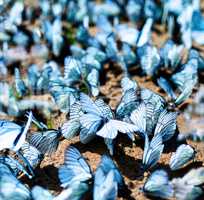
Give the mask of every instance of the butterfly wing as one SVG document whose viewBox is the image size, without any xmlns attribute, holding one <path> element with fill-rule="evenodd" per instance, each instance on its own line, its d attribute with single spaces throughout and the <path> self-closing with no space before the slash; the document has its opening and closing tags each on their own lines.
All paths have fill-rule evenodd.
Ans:
<svg viewBox="0 0 204 200">
<path fill-rule="evenodd" d="M 1 163 L 0 164 L 0 179 L 1 191 L 1 195 L 3 198 L 4 199 L 18 199 L 25 200 L 30 199 L 30 193 L 29 189 L 20 182 L 11 172 L 7 166 Z"/>
<path fill-rule="evenodd" d="M 51 193 L 47 190 L 40 186 L 34 186 L 31 191 L 31 195 L 33 200 L 53 200 L 54 198 Z"/>
<path fill-rule="evenodd" d="M 176 128 L 176 123 L 177 113 L 175 112 L 168 112 L 166 109 L 162 111 L 159 117 L 154 133 L 155 136 L 159 134 L 162 136 L 163 141 L 166 141 L 170 139 L 174 135 Z"/>
<path fill-rule="evenodd" d="M 86 181 L 92 178 L 92 176 L 90 168 L 88 164 L 84 158 L 76 148 L 71 146 L 65 152 L 65 158 L 64 165 L 59 168 L 59 170 L 58 174 L 61 184 L 61 186 L 65 188 L 71 184 L 72 183 L 77 181 L 82 182 Z"/>
<path fill-rule="evenodd" d="M 134 124 L 134 126 L 135 124 L 137 128 L 138 127 L 139 132 L 144 133 L 146 132 L 146 107 L 144 103 L 141 103 L 131 114 L 130 119 Z"/>
<path fill-rule="evenodd" d="M 26 142 L 26 143 L 23 144 L 21 148 L 21 151 L 25 159 L 26 158 L 30 164 L 33 168 L 37 167 L 38 164 L 42 161 L 43 157 L 43 156 L 38 149 Z"/>
<path fill-rule="evenodd" d="M 104 174 L 108 174 L 109 171 L 113 170 L 114 174 L 114 180 L 121 186 L 123 186 L 124 182 L 124 180 L 119 170 L 111 158 L 107 155 L 103 155 L 101 158 L 101 161 L 99 167 L 103 170 Z"/>
<path fill-rule="evenodd" d="M 155 170 L 150 176 L 145 183 L 143 187 L 143 191 L 147 194 L 151 196 L 159 197 L 162 198 L 167 199 L 172 198 L 174 194 L 174 190 L 172 185 L 169 180 L 168 175 L 165 171 L 161 170 Z"/>
<path fill-rule="evenodd" d="M 145 141 L 145 148 L 143 156 L 143 164 L 145 169 L 151 168 L 156 165 L 156 164 L 160 158 L 163 151 L 164 145 L 162 143 L 162 137 L 159 135 L 158 135 L 154 137 L 153 138 L 151 142 L 151 143 Z M 148 136 L 146 136 L 146 140 L 148 140 Z"/>
<path fill-rule="evenodd" d="M 116 109 L 116 115 L 118 119 L 122 119 L 126 116 L 130 116 L 131 113 L 134 109 L 139 104 L 137 94 L 136 96 L 136 91 L 132 88 L 128 90 L 123 94 L 123 95 L 121 100 Z"/>
<path fill-rule="evenodd" d="M 57 130 L 44 130 L 46 131 L 37 132 L 31 135 L 30 141 L 29 141 L 31 145 L 32 145 L 38 149 L 42 154 L 46 154 L 46 153 L 50 155 L 51 154 L 56 151 L 59 144 L 59 138 L 61 135 L 61 133 Z"/>
<path fill-rule="evenodd" d="M 187 163 L 195 156 L 195 152 L 193 148 L 189 145 L 183 144 L 181 145 L 177 148 L 177 149 L 175 153 L 173 153 L 170 159 L 170 166 L 171 170 L 176 170 L 181 168 Z"/>
<path fill-rule="evenodd" d="M 86 183 L 82 182 L 75 182 L 69 186 L 70 187 L 66 189 L 61 192 L 58 196 L 53 199 L 56 200 L 69 200 L 67 199 L 74 200 L 78 200 L 82 199 L 84 194 L 88 191 L 89 187 L 90 186 Z"/>
<path fill-rule="evenodd" d="M 82 108 L 83 112 L 89 113 L 99 116 L 103 116 L 103 112 L 102 114 L 101 111 L 98 107 L 99 106 L 96 106 L 93 100 L 87 95 L 83 93 L 80 93 L 80 101 Z"/>
<path fill-rule="evenodd" d="M 139 131 L 137 127 L 135 125 L 125 122 L 117 120 L 114 120 L 113 119 L 109 120 L 107 123 L 106 122 L 100 130 L 96 132 L 96 135 L 106 138 L 111 139 L 117 138 L 116 137 L 118 133 L 118 131 L 122 133 L 125 133 Z"/>
<path fill-rule="evenodd" d="M 96 171 L 94 179 L 94 188 L 93 199 L 96 200 L 104 200 L 106 199 L 115 200 L 117 196 L 118 186 L 117 187 L 117 182 L 114 181 L 114 174 L 113 170 L 109 171 L 109 172 L 106 176 L 103 172 L 101 168 L 98 168 Z"/>
</svg>

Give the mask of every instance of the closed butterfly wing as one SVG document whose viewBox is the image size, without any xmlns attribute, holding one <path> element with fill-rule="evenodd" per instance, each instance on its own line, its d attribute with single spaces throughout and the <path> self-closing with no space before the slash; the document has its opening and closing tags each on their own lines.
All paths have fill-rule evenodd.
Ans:
<svg viewBox="0 0 204 200">
<path fill-rule="evenodd" d="M 1 156 L 0 159 L 0 163 L 6 164 L 10 169 L 16 177 L 22 172 L 27 176 L 30 178 L 32 178 L 32 175 L 31 177 L 25 168 L 21 163 L 9 156 Z"/>
<path fill-rule="evenodd" d="M 118 52 L 117 45 L 113 34 L 112 33 L 107 37 L 106 42 L 106 54 L 108 58 L 115 61 L 117 60 L 117 56 Z"/>
<path fill-rule="evenodd" d="M 156 127 L 154 132 L 154 136 L 159 135 L 161 135 L 163 142 L 167 141 L 168 140 L 173 137 L 174 134 L 176 129 L 176 125 L 177 113 L 175 112 L 169 112 L 165 109 L 166 110 L 163 110 L 159 116 Z"/>
<path fill-rule="evenodd" d="M 22 200 L 26 200 L 30 199 L 30 193 L 29 189 L 20 182 L 11 172 L 7 166 L 1 163 L 0 164 L 0 179 L 1 197 L 4 199 L 13 199 Z"/>
<path fill-rule="evenodd" d="M 22 97 L 26 95 L 27 91 L 26 85 L 25 84 L 23 80 L 21 79 L 19 69 L 17 68 L 15 68 L 15 87 L 17 92 L 20 97 Z"/>
<path fill-rule="evenodd" d="M 54 200 L 68 200 L 66 199 L 75 200 L 80 200 L 84 197 L 86 192 L 88 191 L 89 187 L 90 186 L 86 183 L 82 182 L 74 182 L 74 183 L 70 185 L 70 187 L 62 191 L 59 195 L 54 198 Z"/>
<path fill-rule="evenodd" d="M 153 20 L 152 18 L 148 18 L 145 23 L 143 27 L 137 42 L 137 47 L 140 47 L 144 45 L 149 41 L 151 33 L 151 28 L 153 24 Z"/>
<path fill-rule="evenodd" d="M 66 57 L 65 60 L 65 64 L 64 77 L 70 84 L 74 83 L 74 82 L 79 80 L 81 75 L 80 66 L 83 64 L 80 61 L 72 57 Z"/>
<path fill-rule="evenodd" d="M 21 152 L 23 155 L 26 160 L 27 158 L 27 160 L 33 168 L 37 167 L 39 165 L 43 158 L 43 156 L 38 149 L 33 146 L 30 144 L 26 142 L 22 145 L 21 150 Z"/>
<path fill-rule="evenodd" d="M 98 70 L 93 68 L 89 74 L 88 73 L 87 79 L 88 83 L 90 86 L 91 92 L 94 97 L 98 96 L 99 94 L 99 74 Z"/>
<path fill-rule="evenodd" d="M 46 153 L 50 155 L 56 151 L 59 144 L 59 139 L 61 136 L 61 131 L 59 130 L 48 130 L 50 129 L 38 132 L 32 134 L 29 143 L 30 141 L 30 144 L 37 148 L 42 154 L 46 154 Z"/>
<path fill-rule="evenodd" d="M 182 178 L 174 178 L 171 182 L 174 188 L 174 195 L 176 199 L 181 200 L 195 200 L 202 196 L 203 192 L 202 188 L 198 186 L 196 186 L 186 183 L 185 182 Z"/>
<path fill-rule="evenodd" d="M 183 144 L 181 145 L 177 148 L 176 152 L 172 154 L 170 161 L 170 166 L 171 170 L 177 170 L 181 168 L 191 160 L 193 159 L 195 155 L 195 151 L 194 150 L 190 145 Z"/>
<path fill-rule="evenodd" d="M 64 165 L 62 165 L 59 169 L 58 174 L 61 184 L 61 186 L 65 188 L 69 186 L 71 184 L 77 181 L 82 182 L 84 182 L 92 178 L 92 176 L 90 168 L 88 164 L 84 158 L 76 148 L 71 146 L 65 152 L 65 158 Z"/>
<path fill-rule="evenodd" d="M 95 104 L 103 115 L 104 118 L 112 119 L 113 118 L 113 114 L 111 108 L 101 99 L 97 99 L 95 102 Z"/>
<path fill-rule="evenodd" d="M 145 133 L 146 131 L 146 107 L 144 103 L 141 103 L 131 114 L 130 119 L 138 129 L 139 132 L 141 133 Z"/>
<path fill-rule="evenodd" d="M 180 105 L 181 104 L 186 100 L 187 100 L 192 93 L 192 92 L 194 85 L 192 81 L 188 81 L 188 86 L 186 86 L 179 96 L 176 98 L 175 103 L 176 105 Z"/>
<path fill-rule="evenodd" d="M 157 48 L 148 44 L 145 44 L 145 45 L 139 48 L 138 50 L 140 57 L 140 61 L 141 67 L 145 74 L 150 75 L 148 76 L 153 76 L 156 72 L 159 66 L 160 62 L 160 56 L 157 50 Z"/>
<path fill-rule="evenodd" d="M 114 174 L 113 170 L 109 171 L 109 172 L 106 176 L 103 172 L 101 168 L 98 168 L 96 171 L 94 179 L 94 186 L 93 199 L 96 200 L 115 200 L 117 196 L 118 189 L 117 182 L 114 181 Z"/>
<path fill-rule="evenodd" d="M 123 92 L 123 94 L 127 91 L 131 89 L 134 89 L 132 90 L 136 91 L 138 87 L 138 83 L 134 80 L 131 80 L 128 76 L 124 76 L 121 81 L 121 85 Z"/>
<path fill-rule="evenodd" d="M 33 200 L 53 200 L 54 198 L 51 193 L 47 190 L 40 186 L 34 186 L 31 191 L 31 195 Z"/>
<path fill-rule="evenodd" d="M 124 184 L 124 180 L 119 170 L 111 158 L 107 155 L 103 155 L 101 158 L 101 161 L 99 167 L 103 170 L 104 174 L 106 174 L 107 175 L 109 171 L 113 170 L 114 174 L 114 180 L 122 187 Z"/>
<path fill-rule="evenodd" d="M 62 125 L 61 129 L 62 133 L 62 134 L 66 139 L 70 139 L 77 135 L 80 131 L 80 129 L 81 125 L 79 121 L 74 120 L 70 120 L 66 122 Z"/>
<path fill-rule="evenodd" d="M 125 91 L 121 99 L 121 100 L 116 109 L 116 116 L 118 119 L 122 119 L 126 116 L 130 116 L 131 112 L 138 106 L 139 102 L 138 99 L 139 101 L 138 95 L 137 97 L 135 89 L 131 88 L 131 89 Z"/>
<path fill-rule="evenodd" d="M 158 79 L 157 78 L 157 82 L 160 87 L 161 88 L 162 88 L 171 99 L 175 99 L 176 97 L 176 96 L 170 84 L 165 78 L 161 77 Z"/>
<path fill-rule="evenodd" d="M 145 135 L 145 143 L 143 156 L 143 160 L 142 162 L 145 170 L 151 168 L 155 166 L 160 158 L 163 151 L 164 145 L 162 143 L 162 137 L 159 135 L 153 137 L 151 142 L 149 144 L 149 139 L 146 133 Z"/>
<path fill-rule="evenodd" d="M 196 186 L 204 184 L 204 169 L 203 167 L 199 167 L 201 168 L 193 169 L 186 174 L 183 178 L 183 180 L 186 184 L 190 185 L 194 185 Z"/>
<path fill-rule="evenodd" d="M 147 120 L 146 123 L 146 127 L 148 135 L 152 135 L 154 129 L 158 120 L 160 114 L 164 109 L 166 103 L 165 99 L 158 94 L 150 90 L 145 88 L 141 88 L 141 99 L 146 105 L 146 116 Z"/>
<path fill-rule="evenodd" d="M 158 171 L 154 171 L 147 180 L 144 185 L 143 188 L 144 193 L 150 196 L 153 196 L 162 198 L 167 199 L 172 198 L 174 194 L 174 190 L 173 186 L 170 182 L 168 176 L 168 175 L 165 171 L 161 170 L 156 170 Z"/>
</svg>

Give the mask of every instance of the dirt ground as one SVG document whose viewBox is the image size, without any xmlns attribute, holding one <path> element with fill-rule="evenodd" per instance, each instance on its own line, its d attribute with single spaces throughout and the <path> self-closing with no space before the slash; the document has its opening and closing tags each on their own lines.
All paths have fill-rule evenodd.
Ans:
<svg viewBox="0 0 204 200">
<path fill-rule="evenodd" d="M 50 157 L 46 156 L 39 167 L 35 171 L 36 175 L 31 181 L 25 177 L 20 178 L 30 187 L 36 185 L 40 185 L 50 190 L 53 194 L 57 194 L 62 190 L 58 178 L 58 168 L 64 161 L 64 151 L 68 146 L 73 145 L 78 148 L 81 153 L 86 157 L 93 171 L 95 170 L 100 160 L 101 155 L 108 153 L 106 147 L 102 139 L 97 139 L 86 145 L 80 143 L 79 138 L 75 137 L 74 139 L 61 141 L 57 151 Z M 124 177 L 125 183 L 125 188 L 119 192 L 119 200 L 131 200 L 138 199 L 136 200 L 154 199 L 145 196 L 141 190 L 147 178 L 150 174 L 150 172 L 141 173 L 140 166 L 142 161 L 143 149 L 143 141 L 138 139 L 134 145 L 132 142 L 122 135 L 117 139 L 117 143 L 115 146 L 115 154 L 113 158 L 119 169 Z M 121 97 L 120 81 L 122 77 L 121 71 L 116 67 L 105 66 L 103 77 L 105 77 L 100 88 L 101 93 L 100 96 L 106 99 L 113 110 L 115 108 Z M 176 172 L 171 172 L 169 168 L 169 161 L 172 153 L 176 148 L 175 142 L 169 142 L 158 164 L 152 171 L 159 168 L 167 170 L 171 178 L 183 175 L 192 168 L 204 166 L 204 143 L 200 142 L 196 143 L 188 140 L 187 143 L 193 146 L 197 152 L 196 157 L 193 162 L 183 169 Z M 140 77 L 136 74 L 137 72 L 133 70 L 131 74 L 133 78 L 138 81 L 139 85 L 153 90 L 165 96 L 165 95 L 151 80 L 146 77 Z M 153 31 L 152 35 L 153 43 L 159 47 L 167 40 L 167 36 L 163 27 L 158 27 L 160 34 Z M 178 122 L 178 131 L 185 134 L 188 130 L 186 126 L 182 112 L 180 112 L 177 122 Z M 53 128 L 57 128 L 66 121 L 66 116 L 63 114 L 59 114 L 58 116 L 52 119 L 54 126 Z M 191 103 L 193 98 L 191 98 L 187 103 Z M 199 48 L 204 51 L 204 46 Z M 31 62 L 30 59 L 27 63 L 33 62 L 33 58 Z M 199 80 L 203 83 L 203 78 Z M 0 116 L 0 118 L 5 118 L 4 116 Z M 10 76 L 9 80 L 13 80 Z M 90 196 L 86 198 L 90 200 Z"/>
</svg>

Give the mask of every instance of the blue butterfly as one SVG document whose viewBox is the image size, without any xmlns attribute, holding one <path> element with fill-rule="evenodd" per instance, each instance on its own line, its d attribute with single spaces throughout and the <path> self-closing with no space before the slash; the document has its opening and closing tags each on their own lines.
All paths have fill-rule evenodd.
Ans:
<svg viewBox="0 0 204 200">
<path fill-rule="evenodd" d="M 164 79 L 166 78 L 161 77 L 157 79 L 157 82 L 161 89 L 163 89 L 170 98 L 174 100 L 175 98 L 176 100 L 176 95 L 173 90 L 172 87 L 168 81 L 169 80 Z"/>
<path fill-rule="evenodd" d="M 3 199 L 17 199 L 26 200 L 30 199 L 30 193 L 29 189 L 25 186 L 15 177 L 7 166 L 1 163 L 0 164 L 0 186 L 1 190 L 0 197 Z"/>
<path fill-rule="evenodd" d="M 64 166 L 63 164 L 59 169 L 58 174 L 61 184 L 62 187 L 66 188 L 70 186 L 75 182 L 84 182 L 89 180 L 93 177 L 92 176 L 91 170 L 88 164 L 84 158 L 80 153 L 75 147 L 70 146 L 65 152 Z"/>
<path fill-rule="evenodd" d="M 181 144 L 183 145 L 180 145 L 177 149 L 175 153 L 173 153 L 170 159 L 170 166 L 171 170 L 177 170 L 181 168 L 191 160 L 194 158 L 196 153 L 194 149 L 189 145 Z"/>
<path fill-rule="evenodd" d="M 94 178 L 94 182 L 93 199 L 98 199 L 102 200 L 111 199 L 116 199 L 118 190 L 118 187 L 122 187 L 124 185 L 124 181 L 122 176 L 114 163 L 110 157 L 106 155 L 103 155 L 101 159 L 101 161 L 95 173 Z"/>
<path fill-rule="evenodd" d="M 86 133 L 87 137 L 92 136 L 95 134 L 105 138 L 112 139 L 113 139 L 117 136 L 118 132 L 119 131 L 123 133 L 133 132 L 137 130 L 137 126 L 122 121 L 116 120 L 114 118 L 111 110 L 108 105 L 107 105 L 101 100 L 100 99 L 94 102 L 90 97 L 82 93 L 80 95 L 80 101 L 82 106 L 82 110 L 84 113 L 80 118 L 80 122 L 82 127 L 82 131 L 80 132 L 80 136 L 84 136 Z"/>
<path fill-rule="evenodd" d="M 47 190 L 40 186 L 34 186 L 31 191 L 31 195 L 33 200 L 53 200 L 54 198 L 52 194 Z"/>
<path fill-rule="evenodd" d="M 32 121 L 32 111 L 31 113 L 30 111 L 28 120 L 25 126 L 26 127 L 23 127 L 13 122 L 4 120 L 0 120 L 0 128 L 1 126 L 0 133 L 0 140 L 2 141 L 0 144 L 0 150 L 7 149 L 13 150 L 13 151 L 17 152 L 21 147 L 25 141 L 27 133 Z"/>
<path fill-rule="evenodd" d="M 146 44 L 140 46 L 137 50 L 137 54 L 140 60 L 140 65 L 143 71 L 146 75 L 153 76 L 157 71 L 160 65 L 161 59 L 158 51 L 156 47 L 148 43 L 144 43 Z"/>
<path fill-rule="evenodd" d="M 10 156 L 9 155 L 7 156 L 3 156 L 3 154 L 0 158 L 0 163 L 7 165 L 11 171 L 14 175 L 15 176 L 17 177 L 20 173 L 23 173 L 30 178 L 32 178 L 32 177 L 27 171 L 23 165 L 17 160 L 16 160 Z"/>
<path fill-rule="evenodd" d="M 15 68 L 15 87 L 17 92 L 20 97 L 21 97 L 25 96 L 28 91 L 26 86 L 24 82 L 21 78 L 20 76 L 20 72 L 18 68 Z"/>
<path fill-rule="evenodd" d="M 143 46 L 149 42 L 151 34 L 151 29 L 153 24 L 153 20 L 152 18 L 148 18 L 145 23 L 142 29 L 138 38 L 137 45 L 137 47 L 141 47 Z M 154 50 L 155 52 L 155 49 Z"/>
<path fill-rule="evenodd" d="M 43 158 L 43 155 L 36 149 L 38 148 L 36 148 L 27 142 L 25 142 L 21 147 L 21 149 L 20 150 L 25 159 L 27 159 L 27 160 L 30 164 L 33 167 L 31 168 L 35 168 L 39 165 Z"/>
<path fill-rule="evenodd" d="M 94 188 L 93 199 L 96 200 L 105 200 L 109 199 L 111 200 L 115 200 L 117 196 L 118 188 L 117 183 L 114 179 L 114 171 L 112 170 L 109 171 L 108 174 L 104 174 L 103 170 L 100 168 L 99 167 L 96 171 L 95 175 L 94 184 Z"/>
<path fill-rule="evenodd" d="M 163 198 L 166 199 L 172 198 L 174 194 L 174 190 L 173 186 L 169 180 L 168 175 L 165 171 L 161 170 L 156 170 L 158 171 L 154 171 L 148 178 L 143 187 L 143 190 L 146 195 Z"/>
<path fill-rule="evenodd" d="M 199 186 L 202 185 L 204 182 L 204 175 L 203 177 L 204 172 L 204 168 L 202 167 L 199 168 L 190 170 L 189 172 L 182 177 L 180 178 L 174 178 L 171 182 L 174 188 L 174 194 L 176 198 L 177 199 L 181 200 L 190 199 L 194 199 L 192 200 L 198 199 L 198 198 L 203 196 L 203 189 Z"/>
</svg>

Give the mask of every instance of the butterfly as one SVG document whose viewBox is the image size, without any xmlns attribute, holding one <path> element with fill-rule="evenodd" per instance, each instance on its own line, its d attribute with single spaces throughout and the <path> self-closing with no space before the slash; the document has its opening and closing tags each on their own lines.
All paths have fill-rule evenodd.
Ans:
<svg viewBox="0 0 204 200">
<path fill-rule="evenodd" d="M 27 160 L 33 168 L 35 168 L 39 165 L 43 158 L 43 155 L 36 149 L 38 148 L 36 148 L 27 142 L 25 142 L 21 147 L 20 151 L 21 151 L 22 154 Z"/>
<path fill-rule="evenodd" d="M 150 43 L 145 43 L 144 45 L 139 47 L 137 50 L 137 54 L 140 60 L 140 65 L 143 71 L 146 75 L 153 76 L 157 71 L 160 64 L 161 59 L 158 51 L 156 47 L 149 44 Z"/>
<path fill-rule="evenodd" d="M 65 156 L 64 165 L 62 165 L 59 169 L 58 174 L 59 180 L 60 178 L 61 185 L 63 188 L 67 188 L 75 182 L 85 182 L 91 179 L 92 177 L 91 169 L 90 168 L 86 160 L 85 159 L 75 147 L 70 146 L 65 152 Z"/>
<path fill-rule="evenodd" d="M 99 99 L 94 102 L 90 97 L 82 93 L 80 95 L 80 102 L 82 106 L 82 111 L 85 113 L 80 117 L 80 121 L 82 128 L 82 130 L 86 130 L 83 132 L 84 131 L 79 132 L 81 137 L 84 132 L 88 135 L 87 136 L 95 134 L 104 138 L 113 139 L 117 136 L 118 132 L 119 131 L 123 133 L 132 132 L 136 131 L 137 127 L 131 124 L 122 121 L 116 120 L 114 118 L 111 110 L 108 105 L 106 105 L 103 101 Z"/>
<path fill-rule="evenodd" d="M 2 141 L 0 144 L 0 150 L 7 149 L 13 150 L 13 151 L 17 152 L 21 147 L 25 141 L 27 133 L 32 121 L 32 112 L 30 112 L 29 115 L 28 120 L 25 126 L 26 127 L 23 127 L 13 122 L 4 120 L 0 120 L 0 128 L 1 126 L 0 133 L 0 140 Z"/>
<path fill-rule="evenodd" d="M 21 78 L 20 76 L 20 72 L 18 68 L 15 68 L 15 87 L 17 92 L 20 97 L 21 97 L 25 96 L 28 91 L 26 86 L 24 82 Z"/>
<path fill-rule="evenodd" d="M 99 166 L 98 166 L 94 175 L 94 184 L 93 195 L 93 199 L 99 199 L 103 200 L 110 199 L 116 199 L 118 191 L 118 189 L 122 187 L 124 185 L 124 181 L 122 176 L 119 171 L 112 159 L 108 156 L 107 155 L 103 155 L 101 158 L 101 160 Z"/>
<path fill-rule="evenodd" d="M 173 137 L 174 134 L 176 129 L 176 121 L 177 113 L 175 112 L 170 112 L 166 110 L 168 109 L 165 109 L 159 113 L 159 116 L 156 122 L 156 125 L 154 131 L 154 136 L 160 135 L 163 142 L 167 141 L 168 140 Z M 138 128 L 138 132 L 148 134 L 146 135 L 150 135 L 153 133 L 149 132 L 148 131 L 147 127 L 148 125 L 148 121 L 149 119 L 153 120 L 154 118 L 154 107 L 151 103 L 145 104 L 143 101 L 131 114 L 130 119 Z"/>
<path fill-rule="evenodd" d="M 151 33 L 151 29 L 153 24 L 153 20 L 152 18 L 148 18 L 145 23 L 142 29 L 138 38 L 137 45 L 137 47 L 141 47 L 147 43 L 149 41 Z"/>
<path fill-rule="evenodd" d="M 118 188 L 117 183 L 114 179 L 114 171 L 112 170 L 109 171 L 108 174 L 104 174 L 104 173 L 101 168 L 98 168 L 95 173 L 94 186 L 93 199 L 96 200 L 107 200 L 105 199 L 115 200 L 117 196 Z"/>
<path fill-rule="evenodd" d="M 30 193 L 29 189 L 20 182 L 12 173 L 8 167 L 4 164 L 0 163 L 0 184 L 1 190 L 0 197 L 3 199 L 17 199 L 26 200 L 30 199 Z"/>
<path fill-rule="evenodd" d="M 33 200 L 45 200 L 43 199 L 50 200 L 54 200 L 52 199 L 59 200 L 65 200 L 69 199 L 76 200 L 80 200 L 82 197 L 88 190 L 89 189 L 88 184 L 79 182 L 75 182 L 69 186 L 69 188 L 63 190 L 61 193 L 54 197 L 53 196 L 48 190 L 43 188 L 44 187 L 38 186 L 34 186 L 32 189 L 31 193 Z"/>
<path fill-rule="evenodd" d="M 157 135 L 152 138 L 151 142 L 149 142 L 149 139 L 147 135 L 145 133 L 145 144 L 144 149 L 143 158 L 142 162 L 144 170 L 154 167 L 160 158 L 164 148 L 164 146 L 162 142 L 162 138 L 161 135 Z"/>
<path fill-rule="evenodd" d="M 77 135 L 80 131 L 81 126 L 80 121 L 80 117 L 83 113 L 81 109 L 81 106 L 79 101 L 77 101 L 70 107 L 69 120 L 64 123 L 63 124 L 61 128 L 63 137 L 67 138 L 65 139 L 70 139 Z"/>
<path fill-rule="evenodd" d="M 109 173 L 112 169 L 113 170 L 114 176 L 114 178 L 118 185 L 121 187 L 124 185 L 124 180 L 119 170 L 111 158 L 107 155 L 102 155 L 100 163 L 98 167 L 99 168 L 101 168 L 104 174 L 108 174 L 108 171 Z"/>
<path fill-rule="evenodd" d="M 191 160 L 195 157 L 195 152 L 196 154 L 195 150 L 189 145 L 184 144 L 180 145 L 177 149 L 175 153 L 173 153 L 170 159 L 170 166 L 171 170 L 177 170 L 181 168 Z"/>
<path fill-rule="evenodd" d="M 202 185 L 204 182 L 204 175 L 203 177 L 204 172 L 204 168 L 202 167 L 199 168 L 190 170 L 189 172 L 182 177 L 180 178 L 174 178 L 171 182 L 174 188 L 174 194 L 176 198 L 177 199 L 181 200 L 192 199 L 197 199 L 203 195 L 203 191 L 201 187 L 199 186 Z"/>
<path fill-rule="evenodd" d="M 166 199 L 172 198 L 174 194 L 174 190 L 173 186 L 169 180 L 168 173 L 163 170 L 155 170 L 148 178 L 143 187 L 143 191 L 146 195 L 163 198 Z"/>
<path fill-rule="evenodd" d="M 32 178 L 32 175 L 30 175 L 22 164 L 17 160 L 8 155 L 4 155 L 0 156 L 0 163 L 2 163 L 8 166 L 11 171 L 14 175 L 14 176 L 18 176 L 21 173 L 23 173 L 30 178 Z"/>
<path fill-rule="evenodd" d="M 168 80 L 162 77 L 161 77 L 157 79 L 157 82 L 160 88 L 164 90 L 169 97 L 174 100 L 175 98 L 176 100 L 176 94 L 174 92 L 172 87 L 168 81 Z"/>
<path fill-rule="evenodd" d="M 182 54 L 181 54 L 183 49 L 183 45 L 177 45 L 171 40 L 167 40 L 163 46 L 160 50 L 160 54 L 162 61 L 164 64 L 165 68 L 170 68 L 171 70 L 175 70 L 178 66 L 180 63 L 182 58 Z"/>
</svg>

